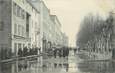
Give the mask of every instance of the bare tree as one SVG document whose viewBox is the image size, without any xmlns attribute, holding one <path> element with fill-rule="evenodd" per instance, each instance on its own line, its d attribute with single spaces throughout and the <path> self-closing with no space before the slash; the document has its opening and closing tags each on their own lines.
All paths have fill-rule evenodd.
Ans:
<svg viewBox="0 0 115 73">
<path fill-rule="evenodd" d="M 81 43 L 82 45 L 82 46 L 88 42 L 90 40 L 94 38 L 95 34 L 96 34 L 100 33 L 101 27 L 102 26 L 104 21 L 99 15 L 95 16 L 92 14 L 87 14 L 89 15 L 85 16 L 84 20 L 82 21 L 81 26 L 79 32 L 77 36 L 78 38 L 77 39 L 77 43 Z"/>
</svg>

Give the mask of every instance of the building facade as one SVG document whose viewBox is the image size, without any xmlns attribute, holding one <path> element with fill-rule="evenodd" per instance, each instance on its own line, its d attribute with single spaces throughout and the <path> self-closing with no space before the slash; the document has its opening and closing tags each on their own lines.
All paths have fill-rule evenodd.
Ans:
<svg viewBox="0 0 115 73">
<path fill-rule="evenodd" d="M 65 33 L 63 33 L 61 29 L 62 29 L 61 24 L 57 16 L 55 15 L 50 14 L 50 11 L 42 0 L 0 0 L 0 34 L 0 49 L 4 50 L 5 49 L 12 51 L 12 53 L 16 56 L 18 55 L 18 51 L 21 49 L 22 51 L 26 46 L 28 49 L 35 48 L 39 48 L 39 50 L 43 52 L 47 52 L 49 49 L 56 48 L 60 48 L 66 46 L 68 46 L 68 38 Z"/>
<path fill-rule="evenodd" d="M 4 49 L 4 48 L 8 48 L 12 50 L 12 54 L 13 52 L 16 56 L 19 49 L 21 49 L 23 50 L 24 47 L 32 48 L 33 47 L 38 47 L 38 41 L 36 41 L 37 36 L 38 38 L 37 32 L 39 32 L 39 11 L 38 11 L 26 0 L 1 0 L 2 4 L 0 4 L 1 5 L 0 7 L 1 15 L 0 13 L 1 18 L 2 19 L 0 19 L 2 28 L 0 32 L 0 40 L 3 40 L 0 43 L 0 47 Z M 8 9 L 3 9 L 6 8 Z"/>
<path fill-rule="evenodd" d="M 40 0 L 36 0 L 32 1 L 33 0 L 28 0 L 28 1 L 32 7 L 33 9 L 32 8 L 32 13 L 31 26 L 31 39 L 32 37 L 31 42 L 32 45 L 30 46 L 35 47 L 41 48 L 39 47 L 41 47 L 40 44 Z"/>
<path fill-rule="evenodd" d="M 47 51 L 49 49 L 56 48 L 60 48 L 64 46 L 63 43 L 63 39 L 67 44 L 68 42 L 68 39 L 66 35 L 64 34 L 62 34 L 62 30 L 60 29 L 62 29 L 61 24 L 57 16 L 55 15 L 50 14 L 50 11 L 47 7 L 43 1 L 41 1 L 41 13 L 40 11 L 41 15 L 41 31 L 42 45 L 43 51 Z M 67 46 L 69 45 L 66 44 L 66 45 Z"/>
</svg>

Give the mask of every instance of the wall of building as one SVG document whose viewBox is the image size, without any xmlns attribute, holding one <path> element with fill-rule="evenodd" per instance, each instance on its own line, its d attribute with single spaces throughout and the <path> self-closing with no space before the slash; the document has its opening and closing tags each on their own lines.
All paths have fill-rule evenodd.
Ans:
<svg viewBox="0 0 115 73">
<path fill-rule="evenodd" d="M 3 18 L 0 20 L 4 20 L 4 26 L 2 23 L 1 26 L 0 36 L 1 42 L 0 40 L 1 47 L 5 47 L 12 48 L 12 52 L 16 54 L 17 54 L 19 48 L 21 48 L 23 51 L 24 46 L 25 47 L 31 48 L 34 44 L 35 47 L 35 44 L 38 48 L 39 44 L 39 37 L 38 35 L 40 30 L 38 29 L 40 28 L 39 25 L 40 25 L 39 22 L 39 12 L 34 8 L 33 7 L 28 1 L 24 0 L 5 0 L 4 3 L 0 4 L 1 5 L 2 5 L 0 9 L 2 10 L 0 10 L 2 14 L 0 14 L 0 16 Z M 3 23 L 3 21 L 0 22 Z M 3 42 L 2 40 L 3 38 Z"/>
<path fill-rule="evenodd" d="M 12 44 L 12 49 L 14 50 L 11 50 L 17 54 L 18 50 L 21 49 L 23 50 L 24 47 L 29 47 L 27 48 L 31 47 L 31 20 L 32 14 L 31 16 L 32 12 L 32 6 L 25 0 L 13 0 L 12 3 L 12 37 L 13 35 Z"/>
<path fill-rule="evenodd" d="M 40 48 L 40 0 L 36 0 L 32 1 L 33 0 L 29 0 L 27 1 L 31 4 L 32 8 L 32 12 L 31 25 L 31 32 L 32 30 L 31 35 L 31 43 L 33 47 L 37 47 Z"/>
<path fill-rule="evenodd" d="M 11 43 L 12 36 L 11 35 L 11 9 L 12 11 L 11 4 L 11 0 L 0 0 L 0 50 L 1 48 L 4 49 L 9 48 L 12 46 L 8 43 Z"/>
<path fill-rule="evenodd" d="M 17 55 L 18 50 L 21 49 L 23 50 L 24 47 L 33 48 L 37 47 L 40 48 L 51 49 L 52 47 L 65 46 L 65 42 L 67 42 L 66 39 L 67 41 L 66 35 L 62 33 L 61 28 L 61 24 L 59 20 L 56 15 L 51 15 L 49 10 L 43 1 L 37 0 L 36 1 L 38 2 L 26 0 L 1 0 L 0 3 L 3 3 L 1 4 L 0 5 L 0 10 L 2 14 L 0 14 L 0 22 L 0 47 L 5 47 L 12 48 L 12 52 L 16 54 Z"/>
<path fill-rule="evenodd" d="M 58 19 L 56 15 L 51 15 L 51 18 L 54 23 L 55 30 L 54 28 L 55 33 L 54 37 L 56 46 L 59 47 L 63 46 L 63 40 L 61 40 L 66 38 L 63 38 L 63 34 L 62 33 L 60 21 Z"/>
</svg>

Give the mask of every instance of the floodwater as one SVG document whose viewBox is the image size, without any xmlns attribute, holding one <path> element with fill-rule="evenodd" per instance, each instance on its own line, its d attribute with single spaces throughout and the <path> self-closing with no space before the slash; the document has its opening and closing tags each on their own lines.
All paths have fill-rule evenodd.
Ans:
<svg viewBox="0 0 115 73">
<path fill-rule="evenodd" d="M 0 73 L 115 73 L 115 62 L 111 61 L 86 61 L 82 59 L 72 51 L 70 51 L 69 57 L 63 58 L 58 57 L 56 58 L 52 57 L 44 59 L 41 58 L 43 57 L 35 58 L 34 58 L 30 60 L 20 60 L 12 62 L 6 63 L 1 63 L 0 66 Z"/>
</svg>

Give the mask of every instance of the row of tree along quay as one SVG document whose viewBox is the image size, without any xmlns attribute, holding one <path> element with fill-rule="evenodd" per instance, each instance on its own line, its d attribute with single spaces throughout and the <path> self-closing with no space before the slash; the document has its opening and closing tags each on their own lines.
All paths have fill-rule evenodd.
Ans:
<svg viewBox="0 0 115 73">
<path fill-rule="evenodd" d="M 38 55 L 38 49 L 40 52 L 40 48 L 30 48 L 24 47 L 22 51 L 22 48 L 18 49 L 17 57 L 25 57 L 34 55 Z M 15 54 L 13 53 L 12 53 L 11 49 L 6 49 L 8 48 L 4 49 L 1 49 L 0 54 L 0 60 L 4 60 L 11 59 L 15 57 L 16 57 L 16 52 Z"/>
<path fill-rule="evenodd" d="M 79 48 L 88 52 L 90 52 L 90 56 L 92 52 L 94 55 L 94 53 L 103 54 L 105 53 L 107 55 L 111 53 L 112 53 L 113 45 L 112 46 L 113 40 L 112 42 L 113 32 L 113 17 L 111 11 L 107 18 L 102 18 L 102 17 L 98 15 L 88 14 L 84 19 L 81 24 L 81 27 L 77 36 L 77 46 L 79 46 Z M 96 57 L 95 55 L 94 57 Z"/>
</svg>

